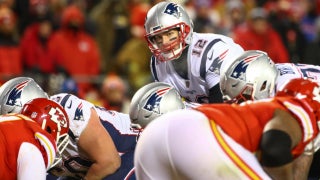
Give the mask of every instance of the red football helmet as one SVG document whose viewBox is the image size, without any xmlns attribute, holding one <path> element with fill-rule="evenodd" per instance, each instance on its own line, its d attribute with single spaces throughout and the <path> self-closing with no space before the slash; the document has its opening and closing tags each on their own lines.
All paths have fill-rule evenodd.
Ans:
<svg viewBox="0 0 320 180">
<path fill-rule="evenodd" d="M 69 140 L 69 134 L 68 136 L 69 126 L 69 120 L 66 111 L 57 103 L 49 99 L 43 98 L 37 98 L 25 103 L 20 113 L 32 119 L 38 123 L 42 128 L 54 137 L 57 145 L 58 153 L 57 159 L 55 159 L 55 163 L 61 159 L 60 155 L 64 150 L 68 144 Z"/>
<path fill-rule="evenodd" d="M 310 79 L 305 79 L 299 78 L 297 79 L 293 79 L 287 82 L 276 94 L 276 96 L 284 96 L 288 95 L 296 97 L 300 99 L 305 99 L 312 108 L 317 120 L 320 120 L 320 84 L 317 82 Z"/>
</svg>

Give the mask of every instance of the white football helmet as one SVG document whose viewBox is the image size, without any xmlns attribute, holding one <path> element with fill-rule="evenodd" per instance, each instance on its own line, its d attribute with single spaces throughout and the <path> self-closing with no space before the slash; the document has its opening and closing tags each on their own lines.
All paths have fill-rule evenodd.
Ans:
<svg viewBox="0 0 320 180">
<path fill-rule="evenodd" d="M 220 86 L 224 101 L 229 102 L 234 102 L 239 103 L 243 101 L 250 100 L 254 100 L 267 98 L 273 96 L 275 92 L 275 83 L 278 76 L 278 71 L 276 68 L 274 63 L 268 56 L 266 52 L 255 50 L 247 50 L 240 56 L 229 66 L 227 70 L 221 73 Z"/>
<path fill-rule="evenodd" d="M 176 59 L 180 57 L 183 51 L 191 42 L 193 30 L 193 25 L 192 21 L 187 13 L 184 8 L 180 5 L 170 2 L 160 2 L 154 6 L 148 11 L 146 19 L 144 26 L 146 31 L 146 35 L 145 36 L 151 51 L 158 60 L 162 61 L 166 61 Z M 155 42 L 154 36 L 161 33 L 171 30 L 172 29 L 178 29 L 179 33 L 179 37 L 172 43 L 161 48 L 159 48 Z M 179 44 L 179 49 L 174 48 Z"/>
<path fill-rule="evenodd" d="M 175 110 L 180 109 L 184 109 L 185 105 L 181 97 L 176 89 L 172 86 L 168 84 L 161 82 L 154 82 L 146 85 L 139 89 L 134 95 L 131 101 L 129 114 L 132 123 L 132 127 L 136 129 L 143 129 L 149 123 L 156 118 L 165 113 Z"/>
<path fill-rule="evenodd" d="M 21 110 L 24 104 L 28 102 L 30 100 L 37 98 L 47 98 L 48 100 L 48 95 L 42 89 L 32 78 L 26 77 L 18 77 L 10 80 L 4 83 L 0 88 L 0 113 L 2 114 L 15 113 L 19 113 Z"/>
</svg>

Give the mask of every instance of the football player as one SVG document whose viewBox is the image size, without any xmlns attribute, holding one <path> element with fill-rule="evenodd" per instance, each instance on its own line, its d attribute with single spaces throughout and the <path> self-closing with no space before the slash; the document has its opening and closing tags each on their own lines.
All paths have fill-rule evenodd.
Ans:
<svg viewBox="0 0 320 180">
<path fill-rule="evenodd" d="M 319 131 L 318 125 L 320 117 L 320 87 L 318 83 L 304 79 L 293 79 L 279 91 L 274 98 L 257 101 L 250 101 L 240 104 L 210 104 L 202 105 L 194 109 L 187 109 L 168 112 L 150 123 L 144 130 L 137 143 L 134 159 L 136 170 L 137 179 L 141 180 L 148 179 L 293 179 L 293 171 L 292 162 L 304 152 L 304 148 L 318 135 Z"/>
<path fill-rule="evenodd" d="M 69 137 L 70 141 L 67 145 L 66 149 L 62 155 L 62 160 L 49 169 L 49 173 L 56 176 L 60 176 L 77 178 L 100 179 L 115 172 L 119 167 L 121 162 L 120 158 L 120 154 L 117 150 L 115 144 L 110 135 L 110 132 L 117 133 L 123 133 L 115 128 L 114 126 L 113 131 L 106 131 L 100 120 L 98 113 L 103 111 L 87 101 L 82 100 L 70 94 L 59 94 L 51 97 L 51 99 L 59 103 L 65 110 L 69 119 Z M 19 111 L 25 102 L 36 97 L 48 97 L 38 84 L 31 78 L 25 77 L 18 77 L 10 80 L 0 87 L 0 104 L 0 111 L 2 114 L 6 114 L 10 112 L 19 112 Z M 113 117 L 111 112 L 105 111 L 104 116 L 109 119 Z M 130 120 L 127 116 L 128 125 L 130 128 Z M 124 134 L 129 135 L 129 132 L 124 132 Z"/>
<path fill-rule="evenodd" d="M 152 74 L 155 81 L 165 82 L 171 84 L 178 90 L 180 95 L 190 102 L 207 103 L 222 102 L 222 97 L 219 86 L 219 76 L 221 71 L 237 57 L 243 52 L 242 47 L 237 44 L 229 37 L 217 34 L 199 33 L 193 32 L 193 23 L 189 16 L 183 7 L 177 4 L 170 2 L 159 2 L 148 11 L 144 26 L 146 31 L 146 39 L 150 49 L 153 54 L 150 64 Z"/>
<path fill-rule="evenodd" d="M 23 104 L 22 110 L 19 114 L 13 113 L 0 116 L 0 170 L 0 179 L 46 179 L 46 171 L 61 161 L 61 155 L 65 149 L 69 139 L 68 135 L 69 123 L 67 115 L 63 108 L 55 102 L 45 98 L 37 98 Z"/>
<path fill-rule="evenodd" d="M 111 111 L 94 105 L 73 95 L 63 93 L 51 96 L 51 99 L 62 105 L 67 113 L 70 120 L 70 141 L 65 151 L 62 155 L 62 161 L 50 169 L 48 173 L 61 177 L 67 177 L 80 178 L 85 177 L 90 169 L 97 161 L 93 161 L 93 158 L 104 158 L 103 155 L 112 157 L 113 151 L 103 151 L 103 146 L 96 146 L 100 143 L 109 144 L 108 148 L 115 149 L 116 155 L 121 157 L 121 167 L 114 173 L 109 175 L 104 179 L 135 179 L 134 175 L 133 160 L 133 155 L 137 139 L 140 132 L 136 128 L 132 128 L 131 121 L 128 114 L 119 113 L 115 111 Z M 3 100 L 0 105 L 1 112 L 6 113 L 13 110 L 19 110 L 18 106 L 28 98 L 31 99 L 35 96 L 46 96 L 42 89 L 35 83 L 33 79 L 26 77 L 18 77 L 6 82 L 0 89 L 0 96 Z M 148 102 L 154 105 L 148 108 L 149 111 L 161 114 L 169 108 L 157 107 L 156 104 L 164 104 L 164 100 L 169 100 L 170 103 L 174 102 L 170 98 L 175 97 L 178 101 L 176 104 L 177 107 L 167 104 L 165 104 L 173 109 L 182 107 L 181 99 L 177 92 L 172 90 L 172 87 L 166 84 L 158 82 L 154 82 L 141 88 L 140 92 L 147 96 L 152 97 Z M 10 99 L 11 95 L 15 88 L 24 82 L 28 83 L 11 99 L 16 103 L 7 103 L 6 99 Z M 107 132 L 109 139 L 104 141 L 105 137 L 99 137 L 97 132 L 100 128 L 97 121 L 98 118 L 106 132 L 100 132 L 100 136 Z M 88 141 L 96 144 L 85 144 Z M 88 156 L 89 153 L 93 153 L 95 156 Z M 29 94 L 34 94 L 34 96 L 25 96 Z M 88 152 L 88 148 L 93 150 Z M 150 89 L 151 85 L 154 88 Z"/>
<path fill-rule="evenodd" d="M 221 75 L 220 86 L 225 102 L 233 102 L 240 103 L 247 100 L 258 100 L 266 98 L 273 97 L 278 90 L 285 84 L 285 82 L 295 78 L 307 78 L 315 80 L 320 84 L 320 68 L 319 66 L 304 64 L 282 63 L 274 63 L 265 52 L 256 50 L 247 50 L 233 62 Z M 295 174 L 297 179 L 306 179 L 313 156 L 313 152 L 316 152 L 320 146 L 320 137 L 315 139 L 314 145 L 307 149 L 305 153 L 301 156 L 297 162 L 298 167 Z"/>
</svg>

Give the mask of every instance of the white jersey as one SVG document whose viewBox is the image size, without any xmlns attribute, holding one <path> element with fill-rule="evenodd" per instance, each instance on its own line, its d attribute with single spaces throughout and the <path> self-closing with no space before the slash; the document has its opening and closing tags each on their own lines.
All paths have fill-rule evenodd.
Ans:
<svg viewBox="0 0 320 180">
<path fill-rule="evenodd" d="M 318 81 L 320 84 L 320 66 L 305 64 L 284 63 L 279 63 L 275 65 L 279 72 L 279 75 L 276 81 L 276 90 L 280 89 L 286 82 L 292 79 L 299 78 L 309 78 Z"/>
<path fill-rule="evenodd" d="M 93 106 L 97 112 L 100 119 L 103 125 L 106 129 L 112 138 L 117 148 L 120 155 L 128 149 L 132 149 L 132 145 L 135 147 L 137 133 L 133 132 L 130 127 L 130 120 L 129 115 L 112 111 L 108 111 L 103 108 L 97 107 L 91 103 L 75 96 L 74 95 L 62 93 L 50 97 L 50 99 L 54 100 L 64 107 L 65 111 L 67 112 L 70 123 L 69 124 L 69 132 L 70 142 L 65 150 L 62 155 L 62 161 L 54 167 L 50 169 L 50 173 L 57 176 L 67 176 L 71 177 L 80 178 L 84 176 L 92 163 L 83 153 L 79 152 L 78 146 L 77 146 L 79 138 L 81 134 L 87 125 L 92 112 L 90 110 Z M 127 142 L 126 144 L 122 143 L 122 139 L 118 137 L 126 138 Z"/>
<path fill-rule="evenodd" d="M 226 67 L 241 54 L 244 50 L 230 38 L 226 36 L 215 34 L 193 33 L 192 42 L 189 46 L 187 55 L 188 69 L 188 79 L 182 78 L 176 71 L 173 66 L 172 61 L 162 62 L 158 61 L 154 56 L 151 59 L 151 71 L 153 76 L 156 81 L 165 82 L 171 84 L 179 91 L 180 95 L 190 101 L 200 103 L 208 103 L 209 89 L 219 84 L 220 78 L 220 71 Z"/>
</svg>

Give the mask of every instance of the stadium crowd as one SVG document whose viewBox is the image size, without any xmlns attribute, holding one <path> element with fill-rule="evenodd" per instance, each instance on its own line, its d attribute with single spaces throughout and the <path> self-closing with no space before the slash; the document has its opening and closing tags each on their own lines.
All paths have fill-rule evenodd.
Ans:
<svg viewBox="0 0 320 180">
<path fill-rule="evenodd" d="M 312 170 L 319 167 L 319 155 L 313 157 L 320 146 L 319 124 L 320 88 L 319 80 L 320 66 L 320 0 L 279 0 L 273 1 L 253 0 L 36 0 L 0 0 L 0 122 L 20 120 L 29 122 L 40 109 L 30 109 L 25 118 L 23 109 L 29 106 L 24 100 L 38 100 L 53 104 L 49 109 L 44 102 L 34 107 L 44 108 L 55 128 L 65 123 L 69 124 L 64 151 L 59 152 L 59 139 L 53 139 L 52 148 L 61 157 L 57 163 L 40 162 L 43 177 L 46 169 L 49 174 L 46 179 L 66 178 L 85 179 L 151 179 L 168 175 L 169 179 L 189 177 L 274 179 L 291 178 L 313 178 Z M 191 129 L 202 137 L 191 142 L 209 144 L 214 141 L 216 147 L 210 146 L 216 153 L 207 156 L 212 162 L 206 160 L 206 152 L 199 154 L 198 147 L 187 149 L 193 136 Z M 20 169 L 19 162 L 11 177 L 27 174 L 30 169 Z M 52 130 L 44 127 L 46 120 L 36 131 L 50 134 Z M 60 116 L 51 110 L 65 111 L 65 120 L 59 120 Z M 47 155 L 41 145 L 34 143 L 45 159 Z M 182 143 L 174 156 L 163 152 L 175 152 L 177 142 Z M 202 173 L 202 168 L 215 167 L 210 173 Z M 189 126 L 180 126 L 185 119 L 190 122 Z M 19 113 L 12 119 L 6 113 Z M 192 172 L 186 165 L 197 165 Z M 161 115 L 159 119 L 147 127 L 148 123 Z M 17 160 L 23 162 L 22 155 L 17 155 Z M 227 122 L 224 113 L 232 117 Z M 168 134 L 169 139 L 163 138 L 163 132 Z M 220 172 L 222 165 L 229 170 Z M 28 140 L 19 139 L 18 145 Z M 173 146 L 160 146 L 169 142 Z M 186 157 L 190 158 L 190 163 L 185 163 Z M 172 109 L 184 109 L 170 113 Z M 178 138 L 188 136 L 185 141 Z M 213 161 L 219 155 L 219 161 Z M 108 156 L 101 156 L 105 151 Z M 155 160 L 149 161 L 151 155 Z M 286 80 L 292 80 L 286 85 Z M 313 177 L 319 177 L 318 172 Z"/>
</svg>

